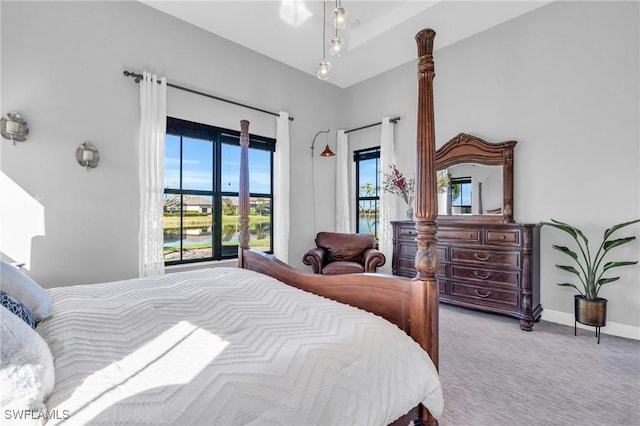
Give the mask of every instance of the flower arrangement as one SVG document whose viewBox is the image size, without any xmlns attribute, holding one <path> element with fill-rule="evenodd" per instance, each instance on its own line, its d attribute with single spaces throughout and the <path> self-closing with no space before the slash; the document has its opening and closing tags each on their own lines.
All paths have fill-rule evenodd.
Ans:
<svg viewBox="0 0 640 426">
<path fill-rule="evenodd" d="M 403 175 L 397 168 L 395 164 L 390 165 L 391 173 L 383 173 L 384 178 L 383 185 L 383 190 L 399 196 L 410 206 L 414 199 L 415 179 L 406 179 Z"/>
</svg>

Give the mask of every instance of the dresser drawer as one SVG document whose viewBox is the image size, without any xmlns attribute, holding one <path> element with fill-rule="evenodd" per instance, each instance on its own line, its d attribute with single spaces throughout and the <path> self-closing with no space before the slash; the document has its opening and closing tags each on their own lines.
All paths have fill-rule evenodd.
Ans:
<svg viewBox="0 0 640 426">
<path fill-rule="evenodd" d="M 468 285 L 455 282 L 450 282 L 451 290 L 450 294 L 453 296 L 485 302 L 492 302 L 514 306 L 518 306 L 518 293 L 510 291 L 493 288 L 494 287 Z"/>
<path fill-rule="evenodd" d="M 396 242 L 396 250 L 394 254 L 400 257 L 405 257 L 410 258 L 413 260 L 415 259 L 417 248 L 417 244 L 414 242 Z"/>
<path fill-rule="evenodd" d="M 445 246 L 437 246 L 436 249 L 437 256 L 439 261 L 447 261 L 449 260 L 448 253 L 448 248 Z"/>
<path fill-rule="evenodd" d="M 446 285 L 447 285 L 447 281 L 444 279 L 442 279 L 438 278 L 437 281 L 440 295 L 441 294 L 447 294 Z"/>
<path fill-rule="evenodd" d="M 520 246 L 522 243 L 521 233 L 519 229 L 512 230 L 492 229 L 490 228 L 485 230 L 485 244 L 500 245 L 516 246 Z"/>
<path fill-rule="evenodd" d="M 417 233 L 416 229 L 413 227 L 406 227 L 402 226 L 404 227 L 399 227 L 399 231 L 396 237 L 402 239 L 408 239 L 415 240 Z"/>
<path fill-rule="evenodd" d="M 396 265 L 398 268 L 412 270 L 413 272 L 414 277 L 415 275 L 415 256 L 413 257 L 398 257 L 397 260 Z"/>
<path fill-rule="evenodd" d="M 477 263 L 492 267 L 501 267 L 503 266 L 516 268 L 520 266 L 520 253 L 516 252 L 504 251 L 505 252 L 477 249 L 472 249 L 452 247 L 451 250 L 451 262 L 468 262 Z"/>
<path fill-rule="evenodd" d="M 481 281 L 499 284 L 517 288 L 519 275 L 517 271 L 496 270 L 463 266 L 455 264 L 450 264 L 451 278 L 454 279 L 460 279 Z"/>
<path fill-rule="evenodd" d="M 480 243 L 480 228 L 474 229 L 440 229 L 437 234 L 437 238 L 440 240 L 447 240 L 461 242 Z"/>
</svg>

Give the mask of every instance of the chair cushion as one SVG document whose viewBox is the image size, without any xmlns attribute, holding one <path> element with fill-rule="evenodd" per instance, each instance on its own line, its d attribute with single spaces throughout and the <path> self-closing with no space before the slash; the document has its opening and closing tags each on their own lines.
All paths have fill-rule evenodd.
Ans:
<svg viewBox="0 0 640 426">
<path fill-rule="evenodd" d="M 337 261 L 327 264 L 322 270 L 323 275 L 335 275 L 357 273 L 364 273 L 364 267 L 360 264 L 355 262 L 345 261 Z"/>
<path fill-rule="evenodd" d="M 375 248 L 376 240 L 374 236 L 370 234 L 350 234 L 326 232 L 319 232 L 316 237 L 316 245 L 326 250 L 328 255 L 327 257 L 329 262 L 342 261 L 348 261 L 361 262 L 362 252 L 368 248 Z"/>
</svg>

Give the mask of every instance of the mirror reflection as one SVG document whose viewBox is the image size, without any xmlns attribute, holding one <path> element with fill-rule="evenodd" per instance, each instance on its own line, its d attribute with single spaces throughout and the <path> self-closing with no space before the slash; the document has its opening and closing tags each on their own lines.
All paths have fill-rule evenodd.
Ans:
<svg viewBox="0 0 640 426">
<path fill-rule="evenodd" d="M 474 163 L 461 163 L 438 171 L 438 215 L 502 215 L 503 205 L 503 167 L 496 165 L 486 165 Z"/>
</svg>

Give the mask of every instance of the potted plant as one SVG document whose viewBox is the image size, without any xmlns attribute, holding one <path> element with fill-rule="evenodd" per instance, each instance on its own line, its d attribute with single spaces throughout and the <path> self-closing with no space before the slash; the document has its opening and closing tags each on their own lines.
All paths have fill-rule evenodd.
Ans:
<svg viewBox="0 0 640 426">
<path fill-rule="evenodd" d="M 582 286 L 570 282 L 558 283 L 556 285 L 576 288 L 579 294 L 574 296 L 575 300 L 575 320 L 583 324 L 597 327 L 596 332 L 599 339 L 599 327 L 606 325 L 606 308 L 607 300 L 598 296 L 603 285 L 617 281 L 621 277 L 604 277 L 606 272 L 617 267 L 637 264 L 639 261 L 609 261 L 604 263 L 605 256 L 614 248 L 633 241 L 636 237 L 632 236 L 614 239 L 613 234 L 621 228 L 640 222 L 640 219 L 633 220 L 615 225 L 605 231 L 597 252 L 592 256 L 590 251 L 588 239 L 580 229 L 566 223 L 551 219 L 551 222 L 542 222 L 543 225 L 547 225 L 565 232 L 571 236 L 577 244 L 579 253 L 565 246 L 552 245 L 553 248 L 565 254 L 573 259 L 578 268 L 570 265 L 554 265 L 559 269 L 569 272 L 577 276 Z"/>
</svg>

